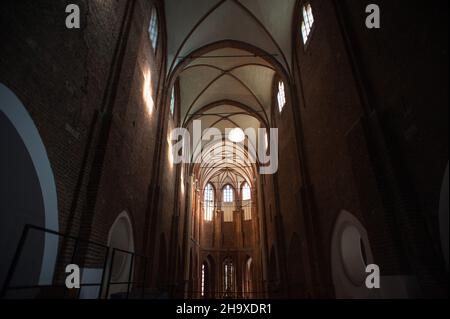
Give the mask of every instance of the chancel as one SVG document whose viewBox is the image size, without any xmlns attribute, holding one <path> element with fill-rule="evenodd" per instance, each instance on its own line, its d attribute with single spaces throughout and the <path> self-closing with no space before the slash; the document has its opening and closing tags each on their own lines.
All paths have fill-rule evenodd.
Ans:
<svg viewBox="0 0 450 319">
<path fill-rule="evenodd" d="M 448 1 L 258 0 L 134 0 L 106 1 L 74 0 L 69 8 L 67 1 L 2 0 L 0 4 L 0 159 L 0 299 L 178 299 L 177 313 L 210 316 L 215 307 L 189 305 L 191 299 L 241 300 L 245 311 L 257 311 L 244 299 L 341 299 L 448 298 L 448 110 Z M 261 311 L 276 311 L 269 302 Z"/>
</svg>

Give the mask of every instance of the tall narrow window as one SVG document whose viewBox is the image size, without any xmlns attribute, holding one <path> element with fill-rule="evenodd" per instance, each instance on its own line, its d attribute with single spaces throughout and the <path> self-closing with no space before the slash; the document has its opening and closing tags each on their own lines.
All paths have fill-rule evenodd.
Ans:
<svg viewBox="0 0 450 319">
<path fill-rule="evenodd" d="M 245 183 L 242 189 L 242 208 L 244 215 L 244 221 L 248 221 L 252 219 L 252 210 L 251 193 L 251 189 L 247 182 Z"/>
<path fill-rule="evenodd" d="M 214 192 L 213 188 L 211 184 L 208 184 L 205 189 L 204 194 L 204 220 L 207 221 L 212 221 L 213 219 L 214 205 Z"/>
<path fill-rule="evenodd" d="M 223 199 L 224 203 L 232 203 L 234 201 L 234 197 L 233 188 L 229 185 L 227 185 L 223 190 Z"/>
<path fill-rule="evenodd" d="M 159 30 L 158 23 L 158 17 L 156 8 L 153 8 L 151 14 L 149 30 L 149 34 L 152 46 L 155 51 L 156 49 L 156 48 L 158 40 L 158 34 Z"/>
<path fill-rule="evenodd" d="M 266 153 L 268 151 L 269 143 L 268 134 L 266 130 L 265 135 L 265 149 Z"/>
<path fill-rule="evenodd" d="M 311 31 L 314 23 L 314 18 L 311 5 L 308 3 L 303 6 L 302 12 L 303 18 L 302 22 L 301 27 L 303 42 L 305 44 L 306 44 L 310 36 Z"/>
<path fill-rule="evenodd" d="M 286 104 L 286 100 L 285 87 L 283 82 L 281 81 L 280 80 L 278 87 L 278 92 L 277 96 L 278 102 L 279 112 L 281 113 L 283 109 Z"/>
<path fill-rule="evenodd" d="M 171 93 L 170 108 L 170 112 L 173 118 L 175 111 L 175 90 L 173 86 Z"/>
<path fill-rule="evenodd" d="M 201 279 L 201 296 L 204 297 L 205 295 L 205 288 L 206 266 L 205 264 L 202 264 Z"/>
<path fill-rule="evenodd" d="M 228 223 L 233 222 L 234 218 L 234 208 L 235 210 L 234 203 L 234 191 L 231 185 L 226 185 L 223 189 L 223 204 L 222 206 L 224 222 Z"/>
<path fill-rule="evenodd" d="M 224 267 L 224 284 L 225 292 L 227 293 L 231 293 L 233 290 L 233 280 L 234 272 L 233 263 L 230 257 L 225 260 Z"/>
<path fill-rule="evenodd" d="M 246 201 L 247 200 L 251 200 L 251 190 L 248 184 L 246 183 L 245 183 L 242 190 L 242 200 Z"/>
</svg>

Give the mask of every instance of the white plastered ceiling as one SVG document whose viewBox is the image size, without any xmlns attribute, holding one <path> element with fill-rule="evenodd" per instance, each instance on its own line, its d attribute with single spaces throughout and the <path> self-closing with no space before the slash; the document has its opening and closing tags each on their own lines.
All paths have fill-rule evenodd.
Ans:
<svg viewBox="0 0 450 319">
<path fill-rule="evenodd" d="M 165 4 L 168 38 L 168 64 L 173 68 L 182 58 L 200 47 L 222 40 L 231 39 L 248 43 L 276 56 L 277 60 L 287 69 L 290 68 L 292 49 L 292 34 L 291 30 L 296 0 L 166 0 Z"/>
<path fill-rule="evenodd" d="M 271 119 L 273 79 L 277 72 L 276 67 L 282 68 L 287 75 L 290 71 L 292 40 L 292 22 L 296 0 L 165 0 L 165 6 L 168 38 L 168 77 L 176 70 L 179 81 L 181 125 L 192 131 L 193 120 L 201 121 L 202 129 L 215 127 L 222 133 L 222 138 L 226 140 L 225 129 L 238 127 L 243 129 L 252 128 L 256 129 L 269 127 Z M 231 170 L 251 183 L 254 177 L 255 165 L 239 155 L 228 159 L 224 155 L 230 154 L 225 146 L 222 156 L 205 159 L 199 166 L 204 183 L 218 175 Z M 242 47 L 220 47 L 194 56 L 191 54 L 207 46 L 222 41 L 231 41 L 257 48 L 259 55 L 248 51 Z M 204 150 L 217 146 L 207 140 L 194 145 L 195 150 Z M 248 150 L 242 149 L 239 154 L 245 155 Z M 276 61 L 277 66 L 269 63 L 271 59 Z M 256 148 L 257 144 L 250 147 Z"/>
</svg>

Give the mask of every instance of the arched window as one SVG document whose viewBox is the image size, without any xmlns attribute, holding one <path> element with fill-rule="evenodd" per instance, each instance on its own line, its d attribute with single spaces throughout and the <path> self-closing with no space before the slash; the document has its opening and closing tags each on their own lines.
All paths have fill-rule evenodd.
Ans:
<svg viewBox="0 0 450 319">
<path fill-rule="evenodd" d="M 223 202 L 226 203 L 230 203 L 234 202 L 234 194 L 233 189 L 230 185 L 226 185 L 224 189 L 223 190 Z"/>
<path fill-rule="evenodd" d="M 247 200 L 251 200 L 251 190 L 248 184 L 249 183 L 245 183 L 242 189 L 242 200 L 246 201 Z"/>
<path fill-rule="evenodd" d="M 281 80 L 278 85 L 278 92 L 277 96 L 278 102 L 279 112 L 281 113 L 283 109 L 286 104 L 286 100 L 285 87 L 284 83 Z"/>
<path fill-rule="evenodd" d="M 223 206 L 222 204 L 224 222 L 233 222 L 234 218 L 233 216 L 234 206 L 234 191 L 231 185 L 226 185 L 223 189 Z"/>
<path fill-rule="evenodd" d="M 149 34 L 152 46 L 155 51 L 156 49 L 156 48 L 158 40 L 158 34 L 159 30 L 158 21 L 158 16 L 156 8 L 154 7 L 152 10 L 151 14 L 149 30 Z"/>
<path fill-rule="evenodd" d="M 175 111 L 175 89 L 173 86 L 171 93 L 170 108 L 170 112 L 173 118 Z"/>
<path fill-rule="evenodd" d="M 201 296 L 204 297 L 205 295 L 205 289 L 206 275 L 207 267 L 205 263 L 202 264 L 201 277 Z"/>
<path fill-rule="evenodd" d="M 308 3 L 303 6 L 302 12 L 303 18 L 301 25 L 301 28 L 303 40 L 303 43 L 306 44 L 310 36 L 311 31 L 314 23 L 314 18 L 311 5 Z"/>
<path fill-rule="evenodd" d="M 212 221 L 213 219 L 214 205 L 214 190 L 211 184 L 207 184 L 207 185 L 204 191 L 204 220 L 207 221 Z"/>
<path fill-rule="evenodd" d="M 248 221 L 252 219 L 252 212 L 251 193 L 251 189 L 247 182 L 243 185 L 242 192 L 242 208 L 244 215 L 244 221 Z"/>
<path fill-rule="evenodd" d="M 130 271 L 134 268 L 131 253 L 134 253 L 134 240 L 132 224 L 128 213 L 124 211 L 116 218 L 109 231 L 107 244 L 111 249 L 108 256 L 108 266 L 105 272 L 111 277 L 111 281 L 124 283 L 129 281 L 129 277 Z M 127 292 L 127 285 L 110 285 L 109 288 L 107 298 L 114 294 L 119 293 Z M 116 253 L 112 253 L 112 249 L 120 249 Z"/>
<path fill-rule="evenodd" d="M 224 263 L 224 289 L 225 293 L 231 293 L 233 290 L 233 281 L 234 271 L 233 262 L 231 258 L 227 258 Z"/>
<path fill-rule="evenodd" d="M 268 134 L 266 130 L 265 135 L 265 149 L 266 153 L 268 151 L 269 143 Z"/>
</svg>

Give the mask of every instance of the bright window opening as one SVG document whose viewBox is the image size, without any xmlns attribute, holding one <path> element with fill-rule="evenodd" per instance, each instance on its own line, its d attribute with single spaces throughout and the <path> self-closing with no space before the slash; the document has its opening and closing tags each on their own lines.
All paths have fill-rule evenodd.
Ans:
<svg viewBox="0 0 450 319">
<path fill-rule="evenodd" d="M 224 269 L 224 284 L 225 292 L 232 292 L 233 288 L 233 280 L 234 270 L 232 261 L 229 257 L 225 262 Z"/>
<path fill-rule="evenodd" d="M 206 280 L 205 276 L 206 268 L 205 264 L 202 264 L 201 277 L 201 296 L 204 297 L 205 295 L 205 278 Z"/>
<path fill-rule="evenodd" d="M 302 24 L 301 25 L 301 29 L 303 41 L 304 44 L 306 44 L 310 36 L 311 31 L 314 23 L 314 18 L 311 5 L 309 3 L 304 5 L 302 10 L 303 16 Z"/>
<path fill-rule="evenodd" d="M 233 188 L 229 185 L 226 185 L 223 189 L 223 204 L 222 206 L 224 222 L 228 223 L 233 222 L 234 218 L 234 210 L 235 208 L 233 202 L 234 204 L 234 192 Z"/>
<path fill-rule="evenodd" d="M 207 221 L 212 221 L 213 219 L 214 205 L 214 192 L 213 188 L 211 184 L 208 184 L 205 189 L 204 194 L 204 220 Z"/>
<path fill-rule="evenodd" d="M 243 194 L 242 195 L 242 200 L 246 201 L 247 200 L 251 200 L 251 190 L 248 184 L 246 183 L 245 183 L 242 190 Z"/>
<path fill-rule="evenodd" d="M 156 48 L 158 40 L 158 17 L 156 8 L 153 8 L 152 11 L 150 20 L 149 33 L 150 38 L 153 49 L 156 50 Z"/>
<path fill-rule="evenodd" d="M 170 108 L 170 112 L 172 116 L 174 116 L 175 110 L 175 91 L 173 87 L 171 93 Z"/>
<path fill-rule="evenodd" d="M 233 188 L 229 185 L 227 185 L 223 190 L 223 199 L 224 203 L 230 203 L 234 202 L 234 197 Z"/>
<path fill-rule="evenodd" d="M 265 136 L 265 150 L 266 152 L 268 151 L 269 143 L 268 134 L 266 131 Z"/>
<path fill-rule="evenodd" d="M 283 109 L 286 104 L 286 100 L 285 87 L 283 82 L 281 81 L 280 80 L 278 87 L 278 92 L 277 96 L 278 102 L 279 112 L 281 113 Z"/>
</svg>

